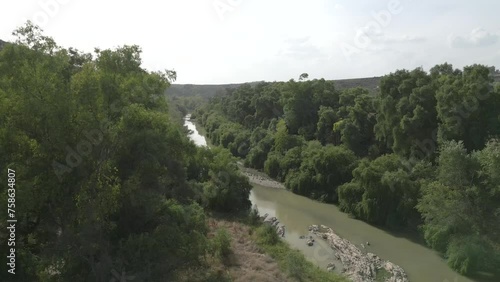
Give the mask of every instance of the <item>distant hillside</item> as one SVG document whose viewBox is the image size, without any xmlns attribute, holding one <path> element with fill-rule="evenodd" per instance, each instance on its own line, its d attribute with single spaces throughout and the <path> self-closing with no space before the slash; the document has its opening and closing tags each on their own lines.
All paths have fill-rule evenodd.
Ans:
<svg viewBox="0 0 500 282">
<path fill-rule="evenodd" d="M 237 88 L 244 84 L 242 83 L 238 84 L 232 84 L 210 85 L 177 84 L 173 84 L 169 87 L 167 91 L 167 95 L 178 96 L 192 96 L 211 97 L 217 94 L 221 94 L 226 92 L 226 89 L 232 89 Z M 343 89 L 357 87 L 363 87 L 368 89 L 372 93 L 376 93 L 378 86 L 381 77 L 375 77 L 371 78 L 361 78 L 351 79 L 333 80 L 338 88 L 339 89 Z M 252 82 L 248 84 L 255 85 L 261 82 Z"/>
<path fill-rule="evenodd" d="M 172 84 L 167 90 L 167 95 L 176 96 L 192 96 L 211 97 L 217 94 L 222 94 L 226 92 L 226 89 L 232 89 L 237 88 L 244 84 L 242 83 L 238 84 L 232 84 L 210 85 L 205 85 L 183 84 Z M 260 83 L 258 82 L 252 82 L 253 85 Z"/>
<path fill-rule="evenodd" d="M 367 89 L 371 92 L 369 93 L 375 94 L 377 91 L 380 81 L 382 77 L 373 77 L 369 78 L 359 78 L 349 79 L 333 80 L 335 84 L 338 89 L 344 89 L 358 87 L 362 87 Z"/>
</svg>

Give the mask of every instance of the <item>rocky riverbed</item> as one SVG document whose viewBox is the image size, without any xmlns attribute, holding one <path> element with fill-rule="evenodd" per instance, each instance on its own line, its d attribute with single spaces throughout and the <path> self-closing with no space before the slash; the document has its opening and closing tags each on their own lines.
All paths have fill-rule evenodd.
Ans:
<svg viewBox="0 0 500 282">
<path fill-rule="evenodd" d="M 285 236 L 285 225 L 280 224 L 279 220 L 275 217 L 269 217 L 269 216 L 266 212 L 261 218 L 261 219 L 264 223 L 269 224 L 276 229 L 278 236 L 283 237 Z"/>
<path fill-rule="evenodd" d="M 394 282 L 408 282 L 407 274 L 401 267 L 389 261 L 383 260 L 376 255 L 366 251 L 369 247 L 370 243 L 361 244 L 360 249 L 348 240 L 340 237 L 330 228 L 326 226 L 311 225 L 309 228 L 310 235 L 300 237 L 305 240 L 305 244 L 312 246 L 317 243 L 316 240 L 324 240 L 331 247 L 334 252 L 336 261 L 328 262 L 327 271 L 339 271 L 349 279 L 355 282 L 373 282 L 377 281 Z M 241 172 L 249 178 L 250 183 L 272 188 L 281 189 L 285 189 L 283 184 L 272 179 L 263 173 L 250 168 L 245 168 L 241 162 L 237 162 Z M 276 217 L 270 217 L 266 214 L 260 218 L 265 223 L 269 224 L 275 228 L 280 237 L 285 237 L 285 226 L 281 224 Z"/>
<path fill-rule="evenodd" d="M 342 272 L 351 280 L 355 282 L 371 282 L 375 281 L 398 282 L 407 282 L 409 281 L 405 272 L 401 267 L 389 261 L 384 260 L 372 253 L 363 251 L 346 239 L 342 238 L 338 235 L 330 228 L 323 225 L 310 225 L 309 232 L 326 241 L 335 252 L 336 259 L 340 261 L 343 266 Z M 363 244 L 362 248 L 368 247 Z M 366 245 L 370 245 L 367 241 Z M 333 261 L 330 265 L 334 265 Z M 377 278 L 377 276 L 382 276 Z"/>
</svg>

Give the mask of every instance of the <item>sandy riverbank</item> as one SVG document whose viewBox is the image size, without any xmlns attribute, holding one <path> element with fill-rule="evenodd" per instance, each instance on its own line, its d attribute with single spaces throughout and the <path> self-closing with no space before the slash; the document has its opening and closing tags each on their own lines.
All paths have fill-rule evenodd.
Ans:
<svg viewBox="0 0 500 282">
<path fill-rule="evenodd" d="M 242 173 L 243 174 L 248 177 L 251 184 L 252 184 L 278 189 L 285 189 L 285 186 L 281 183 L 271 178 L 264 173 L 261 172 L 254 169 L 244 167 L 242 161 L 237 161 L 238 165 Z"/>
</svg>

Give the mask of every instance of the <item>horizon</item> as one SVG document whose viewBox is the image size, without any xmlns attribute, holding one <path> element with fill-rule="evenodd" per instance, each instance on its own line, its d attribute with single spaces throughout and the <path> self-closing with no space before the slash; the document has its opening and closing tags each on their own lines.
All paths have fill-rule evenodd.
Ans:
<svg viewBox="0 0 500 282">
<path fill-rule="evenodd" d="M 110 1 L 106 2 L 69 0 L 31 0 L 6 4 L 10 13 L 0 20 L 0 38 L 5 41 L 13 41 L 12 31 L 29 20 L 40 27 L 62 47 L 73 47 L 92 54 L 94 48 L 111 49 L 125 45 L 139 45 L 142 50 L 143 67 L 151 71 L 167 69 L 175 70 L 178 75 L 176 84 L 210 85 L 231 84 L 259 81 L 286 81 L 297 78 L 302 73 L 308 73 L 311 79 L 341 80 L 382 76 L 399 69 L 411 70 L 421 66 L 425 71 L 438 64 L 447 62 L 459 69 L 475 63 L 496 67 L 500 65 L 500 27 L 495 14 L 500 4 L 484 0 L 474 2 L 445 0 L 441 2 L 401 0 L 347 2 L 319 0 L 314 2 L 294 1 L 277 1 L 273 2 L 233 0 L 214 0 L 185 2 L 172 0 L 160 3 L 131 1 Z"/>
</svg>

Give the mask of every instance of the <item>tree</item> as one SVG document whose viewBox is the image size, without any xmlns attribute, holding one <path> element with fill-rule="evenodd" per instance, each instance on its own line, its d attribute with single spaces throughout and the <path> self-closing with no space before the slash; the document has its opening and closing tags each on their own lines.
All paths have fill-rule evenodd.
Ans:
<svg viewBox="0 0 500 282">
<path fill-rule="evenodd" d="M 378 109 L 377 122 L 375 126 L 375 131 L 377 140 L 385 142 L 386 146 L 398 154 L 405 157 L 422 156 L 427 157 L 433 155 L 436 146 L 429 148 L 423 146 L 422 142 L 433 139 L 436 133 L 437 125 L 436 100 L 435 95 L 435 86 L 432 82 L 431 77 L 421 69 L 418 68 L 410 72 L 405 70 L 400 70 L 384 77 L 380 83 L 380 95 L 378 103 Z"/>
<path fill-rule="evenodd" d="M 352 176 L 351 172 L 356 166 L 357 159 L 352 152 L 345 148 L 331 145 L 323 146 L 317 141 L 310 141 L 299 156 L 302 160 L 298 169 L 293 170 L 293 165 L 291 171 L 286 177 L 286 183 L 287 188 L 297 193 L 330 202 L 337 202 L 337 192 L 336 188 L 340 185 L 351 180 Z"/>
<path fill-rule="evenodd" d="M 29 23 L 13 33 L 18 37 L 17 43 L 4 46 L 0 53 L 0 166 L 16 170 L 16 216 L 19 220 L 16 226 L 16 256 L 23 267 L 16 269 L 16 277 L 23 281 L 110 281 L 113 270 L 125 268 L 141 280 L 152 281 L 172 278 L 175 272 L 189 265 L 199 266 L 205 253 L 207 228 L 203 209 L 197 202 L 204 204 L 218 203 L 209 196 L 221 190 L 220 202 L 231 210 L 249 207 L 248 195 L 250 186 L 225 153 L 213 157 L 212 167 L 206 168 L 205 157 L 188 140 L 179 124 L 170 119 L 168 103 L 162 94 L 176 75 L 171 72 L 149 72 L 141 67 L 141 52 L 139 46 L 125 46 L 110 50 L 96 50 L 96 57 L 58 47 L 54 40 L 44 35 L 41 29 Z M 0 201 L 7 201 L 6 185 L 0 188 Z M 8 238 L 4 225 L 0 234 L 2 242 Z M 228 182 L 216 174 L 223 171 L 228 172 Z M 211 126 L 220 127 L 220 119 L 213 118 Z M 0 180 L 7 184 L 7 174 L 0 174 Z M 0 280 L 7 281 L 6 272 L 1 272 Z M 193 164 L 193 156 L 200 161 L 196 168 Z M 1 245 L 2 252 L 8 253 L 6 244 Z M 2 222 L 6 223 L 6 215 L 1 213 Z"/>
<path fill-rule="evenodd" d="M 204 194 L 207 201 L 207 207 L 213 210 L 224 212 L 245 212 L 249 210 L 251 206 L 249 197 L 251 186 L 246 177 L 240 174 L 233 158 L 230 152 L 224 149 L 213 149 L 213 156 L 210 165 L 209 175 L 210 179 L 206 182 L 203 183 Z"/>
<path fill-rule="evenodd" d="M 333 144 L 335 141 L 335 135 L 333 129 L 334 124 L 337 120 L 337 116 L 334 110 L 330 107 L 320 106 L 318 113 L 319 119 L 317 125 L 316 138 L 324 145 L 328 143 Z"/>
<path fill-rule="evenodd" d="M 480 65 L 472 65 L 464 68 L 463 72 L 445 73 L 439 77 L 439 88 L 436 95 L 437 99 L 437 111 L 440 122 L 438 136 L 440 142 L 451 140 L 458 141 L 462 139 L 467 150 L 482 149 L 487 140 L 491 136 L 495 136 L 500 134 L 500 128 L 498 120 L 499 113 L 498 108 L 500 104 L 500 93 L 499 88 L 494 89 L 493 80 L 488 67 Z"/>
<path fill-rule="evenodd" d="M 424 230 L 425 239 L 431 247 L 446 255 L 449 265 L 454 269 L 463 274 L 472 274 L 478 271 L 498 271 L 498 264 L 500 256 L 499 247 L 499 227 L 494 223 L 500 221 L 500 191 L 498 183 L 498 169 L 493 173 L 492 168 L 500 163 L 500 147 L 498 141 L 492 139 L 482 151 L 468 154 L 463 143 L 453 141 L 445 142 L 440 150 L 438 173 L 436 180 L 423 186 L 422 197 L 419 201 L 417 207 L 425 221 Z"/>
<path fill-rule="evenodd" d="M 338 115 L 342 115 L 343 119 L 337 124 L 335 124 L 334 130 L 340 133 L 342 143 L 359 156 L 365 156 L 372 152 L 378 144 L 377 143 L 375 138 L 374 129 L 376 122 L 376 112 L 374 104 L 374 98 L 368 94 L 367 89 L 355 88 L 354 89 L 345 91 L 340 97 L 341 105 L 346 105 L 339 108 Z"/>
<path fill-rule="evenodd" d="M 359 165 L 353 172 L 354 179 L 348 184 L 342 185 L 339 189 L 339 202 L 340 206 L 343 210 L 371 223 L 388 226 L 394 228 L 400 228 L 418 224 L 420 215 L 414 209 L 417 202 L 421 184 L 425 179 L 431 175 L 432 168 L 427 163 L 420 163 L 412 168 L 412 172 L 403 170 L 400 157 L 394 154 L 384 155 L 372 161 L 365 159 L 361 161 Z"/>
<path fill-rule="evenodd" d="M 274 145 L 275 151 L 280 153 L 284 153 L 288 150 L 294 147 L 299 146 L 303 143 L 302 142 L 301 138 L 295 135 L 289 135 L 288 132 L 288 127 L 285 122 L 284 120 L 280 120 L 277 125 L 277 131 L 275 135 L 274 141 Z"/>
</svg>

